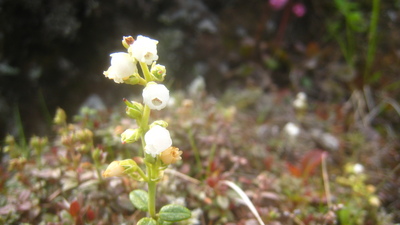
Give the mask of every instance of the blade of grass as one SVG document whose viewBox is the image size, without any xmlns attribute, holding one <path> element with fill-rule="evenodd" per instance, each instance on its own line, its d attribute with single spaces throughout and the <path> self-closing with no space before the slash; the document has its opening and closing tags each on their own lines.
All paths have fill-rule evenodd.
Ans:
<svg viewBox="0 0 400 225">
<path fill-rule="evenodd" d="M 380 1 L 381 0 L 373 0 L 372 12 L 371 16 L 371 20 L 369 28 L 368 39 L 368 43 L 367 56 L 365 69 L 364 74 L 364 84 L 368 83 L 367 78 L 370 74 L 370 71 L 375 54 L 377 42 L 377 29 L 379 17 Z"/>
<path fill-rule="evenodd" d="M 196 163 L 196 165 L 198 169 L 199 173 L 203 174 L 203 169 L 201 164 L 201 160 L 200 156 L 199 151 L 195 142 L 194 137 L 193 131 L 190 127 L 189 129 L 188 136 L 191 147 L 194 152 Z"/>
<path fill-rule="evenodd" d="M 329 183 L 329 178 L 326 165 L 326 155 L 322 155 L 322 170 L 323 182 L 326 196 L 328 208 L 331 209 L 332 204 L 331 201 L 331 195 Z"/>
<path fill-rule="evenodd" d="M 27 144 L 26 142 L 24 129 L 18 105 L 16 104 L 14 108 L 15 122 L 18 130 L 19 142 L 20 145 L 22 149 L 24 155 L 27 160 L 29 156 L 29 152 L 27 148 Z"/>
<path fill-rule="evenodd" d="M 210 174 L 211 170 L 211 168 L 214 158 L 217 145 L 215 141 L 211 147 L 209 158 L 208 163 L 207 170 L 207 174 Z"/>
<path fill-rule="evenodd" d="M 265 225 L 260 216 L 254 205 L 249 198 L 244 192 L 241 188 L 234 183 L 230 181 L 226 180 L 219 181 L 228 186 L 234 190 L 242 199 L 247 206 L 256 218 L 258 221 L 260 225 Z"/>
<path fill-rule="evenodd" d="M 40 105 L 41 110 L 45 119 L 46 123 L 49 127 L 52 125 L 53 121 L 53 119 L 49 111 L 43 94 L 41 89 L 39 89 L 38 94 L 38 98 Z"/>
</svg>

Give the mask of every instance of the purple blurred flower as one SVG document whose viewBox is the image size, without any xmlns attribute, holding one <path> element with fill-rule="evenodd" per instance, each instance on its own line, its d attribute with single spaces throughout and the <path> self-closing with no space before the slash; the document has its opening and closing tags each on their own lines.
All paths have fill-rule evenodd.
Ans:
<svg viewBox="0 0 400 225">
<path fill-rule="evenodd" d="M 269 3 L 272 8 L 276 10 L 280 10 L 281 9 L 287 4 L 288 0 L 269 0 Z"/>
<path fill-rule="evenodd" d="M 293 5 L 292 10 L 294 14 L 298 17 L 302 17 L 304 16 L 306 12 L 306 8 L 303 3 L 297 3 Z"/>
</svg>

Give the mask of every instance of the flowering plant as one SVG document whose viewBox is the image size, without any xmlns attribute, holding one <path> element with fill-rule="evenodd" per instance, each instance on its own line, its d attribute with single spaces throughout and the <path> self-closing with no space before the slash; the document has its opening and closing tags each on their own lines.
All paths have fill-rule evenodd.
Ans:
<svg viewBox="0 0 400 225">
<path fill-rule="evenodd" d="M 131 159 L 112 162 L 103 174 L 103 177 L 122 176 L 126 175 L 136 180 L 146 182 L 148 187 L 148 191 L 140 190 L 133 190 L 129 195 L 131 201 L 136 208 L 143 211 L 147 211 L 149 216 L 141 219 L 137 224 L 143 225 L 170 224 L 174 222 L 185 220 L 191 218 L 191 211 L 184 206 L 172 204 L 162 206 L 158 213 L 156 211 L 156 184 L 162 177 L 163 171 L 171 164 L 181 160 L 181 156 L 182 152 L 177 148 L 172 146 L 172 140 L 169 132 L 167 129 L 168 123 L 162 120 L 157 120 L 149 125 L 149 119 L 151 110 L 160 110 L 166 107 L 169 99 L 169 91 L 163 84 L 155 82 L 162 82 L 166 75 L 166 71 L 165 66 L 157 64 L 154 62 L 158 59 L 157 48 L 158 41 L 150 38 L 139 35 L 136 40 L 131 36 L 123 38 L 122 43 L 124 47 L 128 50 L 128 54 L 120 52 L 111 54 L 111 65 L 108 70 L 104 72 L 105 76 L 117 83 L 122 83 L 134 85 L 138 84 L 144 86 L 142 94 L 144 104 L 124 99 L 127 115 L 136 121 L 138 128 L 134 129 L 128 129 L 121 134 L 121 143 L 132 143 L 141 140 L 145 165 L 145 171 L 136 162 Z M 140 66 L 143 76 L 140 75 L 136 65 Z"/>
</svg>

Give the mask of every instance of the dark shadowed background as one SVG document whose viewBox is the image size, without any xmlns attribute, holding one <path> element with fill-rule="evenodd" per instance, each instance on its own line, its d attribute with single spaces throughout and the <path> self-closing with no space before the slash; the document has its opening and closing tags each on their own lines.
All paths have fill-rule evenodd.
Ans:
<svg viewBox="0 0 400 225">
<path fill-rule="evenodd" d="M 175 0 L 171 1 L 119 0 L 115 1 L 97 0 L 1 0 L 0 6 L 0 139 L 7 133 L 17 135 L 22 127 L 26 136 L 43 134 L 49 131 L 56 107 L 63 107 L 69 115 L 74 115 L 89 96 L 98 95 L 107 107 L 122 103 L 118 100 L 133 94 L 129 85 L 118 85 L 101 75 L 108 67 L 110 62 L 109 53 L 125 51 L 121 44 L 122 36 L 142 34 L 159 40 L 159 63 L 166 65 L 168 72 L 168 82 L 176 88 L 184 88 L 195 76 L 204 75 L 209 92 L 217 95 L 229 86 L 247 87 L 259 86 L 266 91 L 275 91 L 287 88 L 306 91 L 310 97 L 325 100 L 345 100 L 349 95 L 358 74 L 348 71 L 337 43 L 328 28 L 332 21 L 344 21 L 340 14 L 331 1 L 289 1 L 288 7 L 276 11 L 264 0 Z M 394 37 L 398 32 L 398 3 L 382 3 L 382 16 L 380 20 L 380 40 L 385 39 L 376 53 L 387 52 L 385 60 L 375 64 L 388 78 L 383 79 L 387 83 L 396 80 L 395 68 L 383 67 L 398 60 L 399 50 L 392 49 L 398 42 Z M 294 16 L 289 6 L 300 2 L 308 9 L 302 18 Z M 368 19 L 371 6 L 370 1 L 360 1 L 360 10 Z M 336 72 L 326 76 L 328 67 Z M 359 40 L 366 42 L 365 31 Z M 361 54 L 356 57 L 362 59 L 366 56 Z M 356 68 L 364 63 L 356 63 Z M 327 90 L 324 82 L 328 82 Z M 318 60 L 312 61 L 317 56 Z"/>
</svg>

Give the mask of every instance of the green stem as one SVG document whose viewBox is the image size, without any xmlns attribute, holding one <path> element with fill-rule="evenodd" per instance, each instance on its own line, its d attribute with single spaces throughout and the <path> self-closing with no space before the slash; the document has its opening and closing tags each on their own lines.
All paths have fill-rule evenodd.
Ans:
<svg viewBox="0 0 400 225">
<path fill-rule="evenodd" d="M 153 81 L 153 80 L 151 75 L 147 64 L 142 62 L 139 62 L 140 65 L 143 73 L 144 75 L 145 80 L 148 82 Z"/>
<path fill-rule="evenodd" d="M 364 73 L 364 84 L 367 83 L 367 77 L 369 74 L 369 70 L 370 72 L 372 62 L 373 62 L 376 49 L 377 35 L 377 28 L 379 17 L 380 0 L 373 0 L 372 12 L 371 19 L 368 36 L 368 45 L 367 54 L 366 65 Z"/>
<path fill-rule="evenodd" d="M 42 151 L 41 147 L 40 146 L 37 150 L 36 148 L 37 153 L 36 160 L 38 167 L 38 168 L 42 168 L 42 156 L 41 158 L 42 154 L 41 155 Z"/>
<path fill-rule="evenodd" d="M 155 200 L 156 198 L 156 183 L 157 182 L 149 180 L 151 181 L 148 181 L 148 207 L 149 213 L 152 218 L 156 220 Z"/>
<path fill-rule="evenodd" d="M 189 136 L 189 142 L 194 153 L 196 162 L 198 169 L 198 170 L 201 174 L 203 171 L 203 169 L 200 156 L 199 151 L 197 147 L 195 142 L 193 133 L 192 129 L 189 129 L 188 138 Z"/>
<path fill-rule="evenodd" d="M 141 141 L 142 145 L 142 149 L 144 158 L 145 158 L 145 141 L 144 137 L 145 133 L 149 130 L 148 120 L 149 122 L 150 112 L 151 111 L 150 108 L 146 105 L 145 104 L 143 111 L 142 119 L 141 120 L 139 125 L 142 130 Z"/>
<path fill-rule="evenodd" d="M 100 169 L 100 163 L 98 159 L 94 159 L 95 168 L 96 170 L 99 182 L 100 183 L 104 182 L 103 181 L 103 179 Z"/>
<path fill-rule="evenodd" d="M 148 182 L 150 180 L 148 178 L 144 173 L 143 171 L 139 166 L 136 172 L 138 172 L 140 176 L 144 179 L 144 181 Z"/>
<path fill-rule="evenodd" d="M 157 169 L 154 164 L 150 163 L 146 163 L 146 165 L 147 179 L 144 179 L 147 181 L 148 187 L 148 211 L 150 215 L 153 219 L 156 219 L 156 206 L 155 202 L 156 198 L 156 181 L 154 181 L 154 177 L 159 175 Z M 141 136 L 142 147 L 144 156 L 146 159 L 145 148 L 146 145 L 144 137 L 145 133 L 149 130 L 149 126 L 150 108 L 146 105 L 145 104 L 143 111 L 142 119 L 141 120 L 140 127 L 143 131 L 142 135 Z M 141 177 L 146 177 L 146 175 L 140 173 L 140 172 L 144 173 L 140 170 L 139 173 Z M 146 72 L 144 72 L 146 79 L 147 81 Z M 142 69 L 145 71 L 142 64 L 141 62 Z M 144 64 L 145 68 L 148 66 Z M 147 68 L 147 72 L 149 76 L 148 70 Z"/>
<path fill-rule="evenodd" d="M 150 115 L 150 111 L 151 111 L 149 107 L 146 105 L 145 104 L 143 111 L 143 115 L 141 121 L 140 127 L 143 131 L 143 135 L 144 134 L 148 131 L 149 127 L 148 123 Z"/>
<path fill-rule="evenodd" d="M 152 164 L 148 163 L 150 164 L 146 164 L 147 168 L 148 179 L 147 184 L 148 182 L 148 210 L 150 215 L 153 219 L 157 219 L 156 216 L 156 185 L 157 181 L 156 176 L 158 176 L 158 166 L 157 168 L 156 164 Z"/>
<path fill-rule="evenodd" d="M 347 61 L 351 68 L 354 68 L 354 50 L 355 46 L 354 41 L 354 36 L 353 32 L 350 27 L 349 23 L 347 21 L 346 26 L 346 38 L 347 42 L 346 47 L 346 56 L 345 56 Z"/>
</svg>

